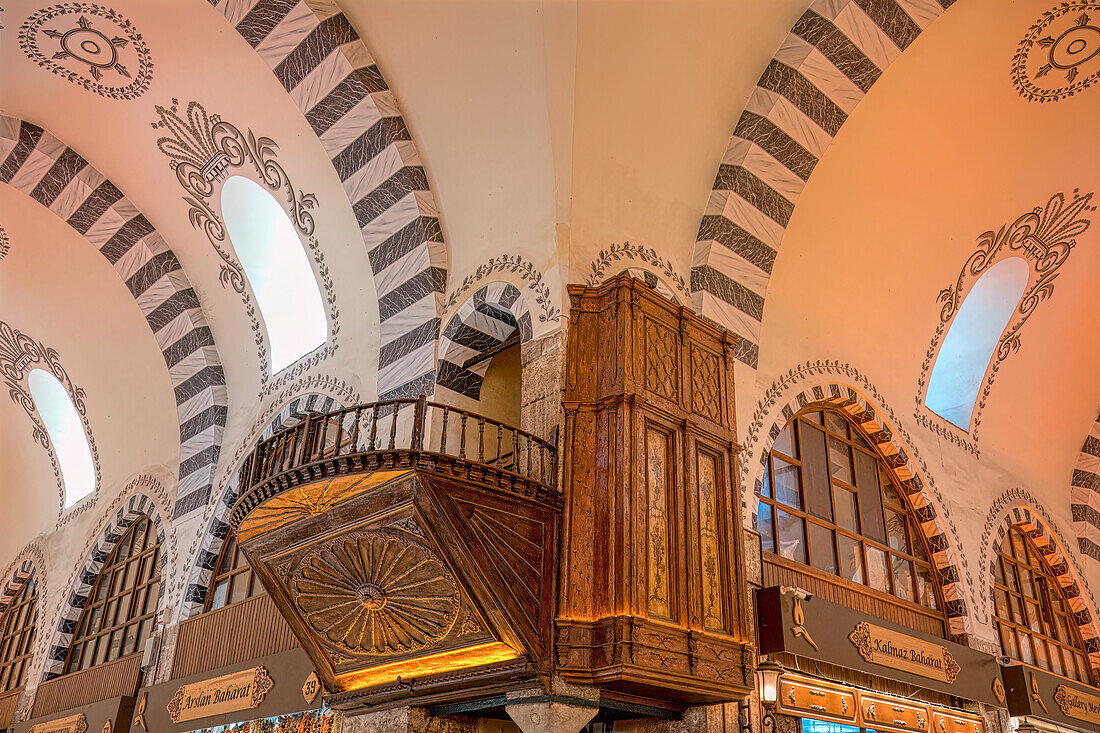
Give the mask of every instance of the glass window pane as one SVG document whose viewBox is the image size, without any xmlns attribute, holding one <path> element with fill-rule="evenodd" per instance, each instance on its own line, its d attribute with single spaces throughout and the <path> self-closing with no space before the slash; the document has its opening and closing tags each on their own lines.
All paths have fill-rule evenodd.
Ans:
<svg viewBox="0 0 1100 733">
<path fill-rule="evenodd" d="M 1003 562 L 999 558 L 994 564 L 995 582 L 1005 586 L 1006 582 L 1003 567 Z"/>
<path fill-rule="evenodd" d="M 832 410 L 824 411 L 826 427 L 829 431 L 841 436 L 845 438 L 849 437 L 848 421 L 838 413 Z"/>
<path fill-rule="evenodd" d="M 1026 603 L 1029 628 L 1033 631 L 1039 633 L 1043 633 L 1042 621 L 1038 604 L 1029 602 Z"/>
<path fill-rule="evenodd" d="M 1046 670 L 1050 670 L 1050 665 L 1048 657 L 1046 643 L 1039 638 L 1032 638 L 1034 648 L 1035 658 L 1035 664 L 1042 669 Z"/>
<path fill-rule="evenodd" d="M 891 510 L 886 510 L 886 530 L 889 546 L 895 550 L 906 553 L 910 552 L 906 529 L 908 523 L 905 515 Z"/>
<path fill-rule="evenodd" d="M 894 592 L 897 597 L 907 600 L 914 601 L 915 599 L 913 588 L 912 571 L 910 561 L 892 555 L 894 574 Z"/>
<path fill-rule="evenodd" d="M 1011 618 L 1008 606 L 1008 598 L 1007 593 L 1003 590 L 996 587 L 994 591 L 995 611 L 996 615 L 1002 618 L 1008 619 Z"/>
<path fill-rule="evenodd" d="M 818 425 L 823 425 L 822 413 L 819 411 L 812 412 L 806 413 L 800 417 L 814 423 Z"/>
<path fill-rule="evenodd" d="M 771 485 L 771 469 L 763 471 L 760 493 L 761 497 L 769 498 L 773 497 Z M 223 559 L 219 568 L 218 575 L 225 571 L 223 566 L 227 563 L 223 555 Z"/>
<path fill-rule="evenodd" d="M 889 592 L 889 572 L 887 568 L 886 553 L 881 549 L 868 545 L 866 549 L 868 583 L 871 587 L 885 592 Z"/>
<path fill-rule="evenodd" d="M 762 550 L 766 552 L 775 552 L 772 516 L 772 506 L 762 501 L 758 506 L 757 529 L 761 536 Z M 224 605 L 227 589 L 226 581 L 220 581 L 216 587 L 212 604 L 213 609 Z"/>
<path fill-rule="evenodd" d="M 1018 571 L 1021 592 L 1027 597 L 1033 599 L 1038 599 L 1038 597 L 1032 573 L 1030 570 L 1021 567 Z"/>
<path fill-rule="evenodd" d="M 247 577 L 240 575 L 234 575 L 230 581 L 229 605 L 244 600 L 247 596 L 248 585 L 247 582 Z"/>
<path fill-rule="evenodd" d="M 830 474 L 850 485 L 854 484 L 852 465 L 851 448 L 849 444 L 833 436 L 828 436 L 829 452 Z"/>
<path fill-rule="evenodd" d="M 1062 664 L 1061 651 L 1059 647 L 1052 644 L 1048 646 L 1049 654 L 1050 670 L 1055 673 L 1060 675 L 1064 674 L 1064 672 Z"/>
<path fill-rule="evenodd" d="M 884 524 L 882 509 L 882 496 L 878 481 L 877 462 L 875 458 L 860 451 L 855 451 L 856 476 L 859 500 L 862 533 L 866 536 L 881 542 L 885 542 Z"/>
<path fill-rule="evenodd" d="M 773 449 L 791 458 L 798 459 L 797 448 L 795 442 L 795 433 L 794 429 L 795 421 L 791 421 L 781 432 L 777 437 L 773 445 Z"/>
<path fill-rule="evenodd" d="M 1025 618 L 1022 605 L 1018 596 L 1010 595 L 1010 603 L 1012 611 L 1012 620 L 1021 625 L 1026 627 L 1027 623 L 1026 616 Z"/>
<path fill-rule="evenodd" d="M 1017 593 L 1021 592 L 1017 579 L 1016 567 L 1014 563 L 1005 562 L 1004 565 L 1006 584 L 1010 591 Z"/>
<path fill-rule="evenodd" d="M 803 523 L 803 519 L 778 509 L 776 510 L 779 541 L 779 555 L 802 563 L 806 563 L 806 555 Z"/>
<path fill-rule="evenodd" d="M 807 512 L 828 521 L 832 521 L 832 514 L 825 442 L 825 433 L 804 422 L 800 422 L 800 438 L 803 462 L 803 477 Z"/>
<path fill-rule="evenodd" d="M 934 583 L 931 569 L 925 565 L 916 564 L 916 571 L 917 602 L 924 606 L 935 610 L 938 606 L 936 598 Z"/>
<path fill-rule="evenodd" d="M 863 561 L 861 543 L 854 539 L 843 534 L 837 534 L 839 555 L 840 573 L 843 578 L 859 583 L 864 584 Z"/>
<path fill-rule="evenodd" d="M 1016 639 L 1015 632 L 1009 626 L 1002 624 L 999 628 L 1001 640 L 1002 652 L 1007 656 L 1014 659 L 1019 659 L 1019 648 Z"/>
<path fill-rule="evenodd" d="M 879 482 L 883 492 L 884 500 L 890 505 L 896 508 L 900 508 L 904 507 L 904 503 L 893 482 L 888 471 L 885 467 L 880 466 L 879 471 Z"/>
<path fill-rule="evenodd" d="M 1020 660 L 1028 664 L 1034 664 L 1034 656 L 1032 652 L 1032 646 L 1031 637 L 1026 634 L 1019 634 L 1019 642 Z"/>
<path fill-rule="evenodd" d="M 833 532 L 812 521 L 807 526 L 811 562 L 814 567 L 836 575 L 837 569 L 835 551 L 833 543 Z"/>
<path fill-rule="evenodd" d="M 772 458 L 775 486 L 775 493 L 777 501 L 796 508 L 802 509 L 799 485 L 799 477 L 800 469 L 796 466 L 788 463 L 778 458 Z"/>
<path fill-rule="evenodd" d="M 838 485 L 833 487 L 833 496 L 836 515 L 835 521 L 838 526 L 858 534 L 860 530 L 859 521 L 859 509 L 856 494 Z"/>
</svg>

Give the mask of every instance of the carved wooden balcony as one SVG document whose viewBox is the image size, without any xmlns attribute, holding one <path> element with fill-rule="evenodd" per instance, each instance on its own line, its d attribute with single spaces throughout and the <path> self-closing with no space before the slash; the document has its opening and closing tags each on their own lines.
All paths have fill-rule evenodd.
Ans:
<svg viewBox="0 0 1100 733">
<path fill-rule="evenodd" d="M 554 565 L 562 498 L 556 485 L 557 451 L 550 443 L 488 418 L 421 398 L 384 401 L 313 416 L 259 444 L 240 469 L 240 492 L 229 519 L 246 556 L 313 663 L 336 705 L 349 707 L 397 700 L 453 701 L 519 684 L 550 667 Z"/>
</svg>

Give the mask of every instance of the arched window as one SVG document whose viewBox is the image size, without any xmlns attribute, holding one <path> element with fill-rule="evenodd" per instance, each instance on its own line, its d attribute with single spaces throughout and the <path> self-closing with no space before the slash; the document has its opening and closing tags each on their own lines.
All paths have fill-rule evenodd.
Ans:
<svg viewBox="0 0 1100 733">
<path fill-rule="evenodd" d="M 50 439 L 59 465 L 65 490 L 65 508 L 69 508 L 94 491 L 96 479 L 93 459 L 82 421 L 66 389 L 53 375 L 41 369 L 32 369 L 28 376 L 28 383 L 32 398 Z"/>
<path fill-rule="evenodd" d="M 217 563 L 214 576 L 207 594 L 205 611 L 213 610 L 242 601 L 248 598 L 266 593 L 264 587 L 255 576 L 237 543 L 235 534 L 231 533 L 225 538 Z"/>
<path fill-rule="evenodd" d="M 321 294 L 306 254 L 294 226 L 280 204 L 261 185 L 241 176 L 232 176 L 223 184 L 221 202 L 227 231 L 256 298 L 271 343 L 271 371 L 277 373 L 327 341 L 327 321 Z"/>
<path fill-rule="evenodd" d="M 1026 260 L 1012 256 L 993 265 L 977 281 L 956 313 L 938 354 L 930 376 L 924 404 L 938 415 L 964 430 L 969 431 L 975 402 L 998 343 L 1013 313 L 1020 301 L 1030 275 L 1030 268 Z"/>
<path fill-rule="evenodd" d="M 841 412 L 828 408 L 808 411 L 791 420 L 776 439 L 768 459 L 759 502 L 758 525 L 764 550 L 932 609 L 940 608 L 933 572 L 923 540 L 891 472 L 857 427 Z"/>
<path fill-rule="evenodd" d="M 24 683 L 26 672 L 30 662 L 37 618 L 37 585 L 35 576 L 31 575 L 0 618 L 0 694 L 20 688 Z"/>
<path fill-rule="evenodd" d="M 1015 526 L 1011 526 L 998 550 L 998 557 L 995 567 L 994 599 L 995 615 L 1003 653 L 1009 657 L 1086 683 L 1090 682 L 1089 667 L 1079 629 L 1066 603 L 1060 584 L 1031 541 Z"/>
<path fill-rule="evenodd" d="M 135 653 L 140 653 L 153 629 L 160 588 L 160 546 L 156 528 L 146 516 L 136 520 L 119 541 L 101 570 L 81 615 L 65 664 L 65 674 L 99 665 Z"/>
</svg>

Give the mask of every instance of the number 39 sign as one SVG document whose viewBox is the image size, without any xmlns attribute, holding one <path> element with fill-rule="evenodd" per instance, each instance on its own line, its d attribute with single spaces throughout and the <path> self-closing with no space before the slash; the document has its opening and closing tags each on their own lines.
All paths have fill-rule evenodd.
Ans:
<svg viewBox="0 0 1100 733">
<path fill-rule="evenodd" d="M 307 705 L 312 705 L 320 690 L 320 684 L 316 672 L 311 672 L 305 681 L 302 690 L 303 696 Z"/>
</svg>

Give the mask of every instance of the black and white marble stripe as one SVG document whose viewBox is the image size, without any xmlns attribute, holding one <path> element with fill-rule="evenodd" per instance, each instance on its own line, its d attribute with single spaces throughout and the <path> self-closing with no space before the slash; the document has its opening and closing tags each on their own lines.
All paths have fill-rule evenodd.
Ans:
<svg viewBox="0 0 1100 733">
<path fill-rule="evenodd" d="M 1100 562 L 1100 413 L 1097 417 L 1084 441 L 1073 471 L 1070 491 L 1071 509 L 1080 552 Z"/>
<path fill-rule="evenodd" d="M 945 612 L 952 635 L 965 633 L 968 613 L 961 576 L 947 536 L 942 526 L 943 520 L 927 493 L 925 486 L 896 431 L 891 428 L 880 412 L 859 392 L 845 384 L 829 383 L 805 388 L 794 394 L 783 404 L 762 441 L 759 452 L 759 463 L 750 469 L 750 477 L 755 475 L 753 500 L 750 507 L 753 525 L 755 527 L 766 462 L 774 442 L 788 422 L 807 406 L 816 403 L 827 403 L 847 413 L 869 437 L 902 487 L 922 533 L 944 597 Z"/>
<path fill-rule="evenodd" d="M 0 180 L 26 193 L 53 212 L 96 247 L 112 265 L 135 299 L 156 339 L 168 369 L 174 391 L 180 430 L 180 468 L 176 517 L 203 505 L 208 499 L 220 450 L 227 411 L 227 394 L 222 364 L 210 329 L 198 299 L 172 249 L 142 213 L 112 183 L 73 150 L 41 127 L 0 115 Z"/>
<path fill-rule="evenodd" d="M 381 345 L 378 368 L 379 399 L 428 393 L 435 382 L 435 351 L 447 275 L 445 246 L 436 206 L 421 162 L 393 95 L 354 27 L 332 2 L 321 0 L 210 0 L 268 65 L 308 121 L 329 156 L 353 207 L 371 263 L 379 300 Z"/>
<path fill-rule="evenodd" d="M 482 382 L 491 360 L 487 359 L 466 367 L 468 360 L 498 348 L 518 330 L 521 343 L 529 340 L 533 334 L 532 319 L 526 302 L 516 286 L 502 282 L 492 282 L 482 287 L 465 300 L 449 321 L 440 339 L 437 388 L 450 391 L 474 400 L 479 400 Z"/>
<path fill-rule="evenodd" d="M 1100 640 L 1092 623 L 1092 614 L 1082 595 L 1080 584 L 1075 579 L 1063 548 L 1059 547 L 1043 522 L 1030 508 L 1021 506 L 1010 509 L 1006 522 L 1001 523 L 994 541 L 992 557 L 989 569 L 991 578 L 996 576 L 997 550 L 1001 545 L 1010 527 L 1015 526 L 1024 534 L 1030 538 L 1056 578 L 1081 635 L 1085 650 L 1090 653 L 1093 669 L 1097 668 L 1100 663 L 1097 653 L 1100 649 Z"/>
<path fill-rule="evenodd" d="M 227 519 L 238 492 L 238 476 L 235 468 L 227 488 L 223 493 L 199 547 L 194 565 L 191 569 L 181 606 L 181 619 L 187 619 L 203 611 L 221 548 L 230 529 Z M 295 425 L 310 414 L 327 414 L 344 408 L 334 397 L 316 393 L 311 393 L 295 398 L 287 403 L 260 433 L 257 442 L 268 439 L 276 432 Z"/>
<path fill-rule="evenodd" d="M 757 366 L 761 320 L 772 267 L 792 212 L 814 167 L 853 109 L 887 68 L 954 0 L 815 0 L 794 26 L 763 73 L 738 122 L 721 164 L 698 232 L 691 281 L 695 308 L 703 315 L 733 330 L 741 337 L 737 357 L 752 368 Z"/>
<path fill-rule="evenodd" d="M 53 632 L 44 671 L 44 679 L 51 679 L 63 674 L 65 660 L 84 607 L 104 564 L 110 556 L 115 546 L 134 522 L 143 516 L 149 517 L 155 527 L 161 547 L 159 565 L 159 573 L 162 580 L 159 586 L 159 594 L 155 608 L 159 608 L 168 584 L 166 571 L 168 552 L 166 544 L 165 524 L 155 502 L 143 494 L 136 494 L 123 503 L 109 520 L 84 561 L 73 587 L 63 602 L 57 627 Z"/>
<path fill-rule="evenodd" d="M 12 601 L 22 590 L 25 585 L 35 573 L 35 566 L 33 561 L 28 558 L 20 562 L 7 579 L 0 594 L 0 615 L 1 617 Z"/>
</svg>

